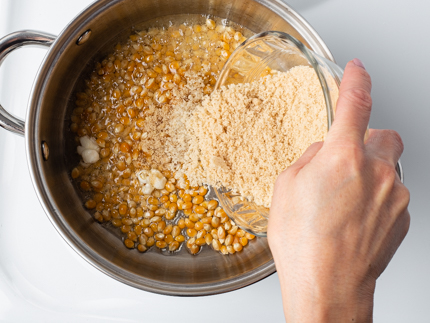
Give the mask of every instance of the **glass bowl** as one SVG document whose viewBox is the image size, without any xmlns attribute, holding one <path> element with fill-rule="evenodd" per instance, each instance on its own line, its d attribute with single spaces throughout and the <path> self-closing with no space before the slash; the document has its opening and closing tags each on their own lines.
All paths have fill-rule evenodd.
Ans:
<svg viewBox="0 0 430 323">
<path fill-rule="evenodd" d="M 320 81 L 326 104 L 327 114 L 327 131 L 334 120 L 334 112 L 338 97 L 340 84 L 343 74 L 343 70 L 333 62 L 311 51 L 295 38 L 288 34 L 276 31 L 266 31 L 253 36 L 241 44 L 231 55 L 222 69 L 215 87 L 215 91 L 223 86 L 240 83 L 250 83 L 275 71 L 286 72 L 294 66 L 308 66 L 314 69 Z M 256 204 L 222 187 L 214 190 L 221 205 L 229 216 L 239 227 L 257 236 L 266 236 L 269 212 L 268 208 Z"/>
</svg>

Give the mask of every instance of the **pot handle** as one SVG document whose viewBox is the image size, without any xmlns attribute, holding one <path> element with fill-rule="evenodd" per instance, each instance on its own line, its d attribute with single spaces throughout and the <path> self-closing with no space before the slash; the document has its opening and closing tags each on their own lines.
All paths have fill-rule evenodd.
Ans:
<svg viewBox="0 0 430 323">
<path fill-rule="evenodd" d="M 42 32 L 29 30 L 24 30 L 12 33 L 0 39 L 0 67 L 8 54 L 20 47 L 28 45 L 35 45 L 49 47 L 54 41 L 56 37 L 50 34 Z M 24 136 L 25 127 L 25 123 L 23 120 L 12 115 L 3 108 L 0 103 L 0 126 L 7 130 L 19 135 Z"/>
</svg>

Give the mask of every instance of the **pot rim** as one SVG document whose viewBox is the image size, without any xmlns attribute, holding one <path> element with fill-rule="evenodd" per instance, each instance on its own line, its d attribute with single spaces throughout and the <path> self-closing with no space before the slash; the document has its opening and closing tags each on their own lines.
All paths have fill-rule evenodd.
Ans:
<svg viewBox="0 0 430 323">
<path fill-rule="evenodd" d="M 257 268 L 241 276 L 232 278 L 215 284 L 178 285 L 145 279 L 132 274 L 137 279 L 132 279 L 123 274 L 128 272 L 101 257 L 71 230 L 62 219 L 60 210 L 56 207 L 51 195 L 46 188 L 42 165 L 44 161 L 41 150 L 41 143 L 37 142 L 38 125 L 36 123 L 38 107 L 42 104 L 44 91 L 52 69 L 57 62 L 58 55 L 67 44 L 76 41 L 79 32 L 91 19 L 95 15 L 116 4 L 122 0 L 100 0 L 88 6 L 66 25 L 51 46 L 40 67 L 30 93 L 25 125 L 25 141 L 27 160 L 30 176 L 38 198 L 51 223 L 70 247 L 91 265 L 107 275 L 127 285 L 147 291 L 165 295 L 184 296 L 201 296 L 219 294 L 235 290 L 255 283 L 273 274 L 276 270 L 273 259 Z M 314 51 L 334 62 L 334 58 L 326 45 L 317 33 L 306 20 L 288 5 L 278 0 L 253 0 L 274 12 L 300 32 L 304 31 L 313 37 L 306 40 Z"/>
</svg>

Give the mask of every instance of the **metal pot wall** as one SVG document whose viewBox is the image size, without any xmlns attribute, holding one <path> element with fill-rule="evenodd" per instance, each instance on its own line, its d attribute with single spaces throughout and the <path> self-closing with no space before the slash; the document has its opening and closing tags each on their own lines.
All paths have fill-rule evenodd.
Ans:
<svg viewBox="0 0 430 323">
<path fill-rule="evenodd" d="M 108 53 L 118 41 L 127 37 L 135 26 L 151 19 L 168 15 L 187 14 L 214 15 L 242 25 L 256 33 L 268 30 L 277 30 L 291 34 L 319 55 L 333 60 L 331 53 L 317 34 L 301 16 L 279 0 L 101 0 L 93 4 L 76 17 L 57 37 L 37 31 L 22 31 L 11 34 L 0 40 L 0 65 L 8 53 L 23 45 L 42 45 L 50 47 L 36 78 L 32 91 L 25 123 L 9 114 L 0 105 L 0 126 L 25 137 L 28 163 L 34 187 L 44 209 L 53 225 L 70 246 L 92 265 L 108 275 L 131 286 L 153 292 L 171 295 L 187 295 L 191 296 L 217 294 L 241 288 L 264 278 L 276 271 L 266 238 L 259 238 L 247 247 L 244 252 L 231 256 L 224 256 L 206 248 L 196 258 L 185 251 L 173 256 L 168 256 L 155 249 L 143 254 L 125 248 L 117 232 L 95 222 L 89 213 L 83 207 L 80 193 L 71 181 L 70 171 L 78 162 L 72 135 L 68 129 L 73 102 L 72 95 L 93 62 Z"/>
</svg>

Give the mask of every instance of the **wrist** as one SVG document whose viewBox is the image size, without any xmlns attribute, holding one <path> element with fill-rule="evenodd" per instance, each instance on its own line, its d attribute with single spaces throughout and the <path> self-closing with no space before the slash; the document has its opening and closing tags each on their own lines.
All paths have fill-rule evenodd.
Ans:
<svg viewBox="0 0 430 323">
<path fill-rule="evenodd" d="M 353 275 L 346 274 L 341 277 L 336 275 L 336 271 L 332 268 L 313 267 L 314 272 L 306 272 L 294 273 L 288 262 L 285 266 L 275 258 L 276 266 L 278 270 L 282 290 L 284 311 L 287 323 L 293 323 L 297 322 L 304 323 L 308 322 L 317 323 L 334 322 L 338 323 L 347 322 L 361 323 L 362 322 L 372 322 L 373 308 L 373 298 L 375 287 L 375 281 L 369 278 L 362 282 Z"/>
<path fill-rule="evenodd" d="M 299 322 L 302 323 L 310 322 L 317 323 L 340 323 L 344 322 L 365 323 L 372 322 L 373 310 L 373 298 L 369 300 L 364 301 L 355 297 L 346 298 L 341 301 L 336 299 L 337 295 L 333 296 L 327 295 L 323 299 L 314 295 L 301 295 L 294 304 L 287 305 L 285 308 L 285 315 L 289 323 Z"/>
</svg>

